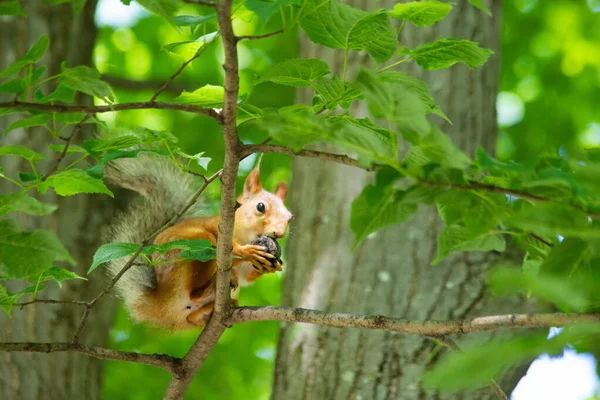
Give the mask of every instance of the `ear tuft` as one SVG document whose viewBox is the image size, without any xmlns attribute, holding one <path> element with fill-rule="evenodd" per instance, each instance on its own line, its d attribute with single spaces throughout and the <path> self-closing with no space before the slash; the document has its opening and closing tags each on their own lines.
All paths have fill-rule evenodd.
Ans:
<svg viewBox="0 0 600 400">
<path fill-rule="evenodd" d="M 274 193 L 277 197 L 278 197 L 283 201 L 285 201 L 288 191 L 288 184 L 283 182 L 282 182 L 278 184 Z"/>
<path fill-rule="evenodd" d="M 259 170 L 256 168 L 254 168 L 247 177 L 244 184 L 244 195 L 252 195 L 257 193 L 262 190 L 262 186 L 260 182 L 260 175 Z"/>
</svg>

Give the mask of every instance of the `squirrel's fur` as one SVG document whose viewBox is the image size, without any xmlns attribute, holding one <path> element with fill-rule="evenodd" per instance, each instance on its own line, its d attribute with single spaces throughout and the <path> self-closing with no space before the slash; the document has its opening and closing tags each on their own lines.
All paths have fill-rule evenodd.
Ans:
<svg viewBox="0 0 600 400">
<path fill-rule="evenodd" d="M 118 295 L 124 298 L 127 308 L 136 321 L 148 321 L 154 325 L 175 330 L 203 326 L 211 315 L 215 298 L 216 260 L 204 262 L 180 260 L 179 250 L 170 250 L 161 259 L 161 263 L 153 268 L 145 266 L 141 259 L 118 280 L 115 286 Z M 192 176 L 178 170 L 169 160 L 149 154 L 141 154 L 136 158 L 115 159 L 105 168 L 105 178 L 109 183 L 138 192 L 143 196 L 133 201 L 126 212 L 118 216 L 105 235 L 106 242 L 140 243 L 181 211 L 198 188 Z M 286 234 L 288 222 L 292 215 L 283 204 L 287 191 L 287 185 L 281 182 L 274 193 L 267 192 L 260 184 L 259 173 L 256 168 L 249 175 L 244 185 L 244 193 L 237 199 L 241 205 L 236 211 L 233 246 L 232 299 L 237 302 L 238 283 L 243 286 L 267 273 L 282 270 L 280 261 L 270 262 L 276 258 L 264 247 L 250 243 L 264 234 L 276 240 Z M 153 243 L 160 244 L 182 239 L 208 239 L 214 247 L 217 243 L 219 216 L 191 218 L 200 208 L 196 205 L 183 215 L 177 223 L 159 234 Z M 121 271 L 128 259 L 124 258 L 107 264 L 108 274 L 112 277 Z"/>
</svg>

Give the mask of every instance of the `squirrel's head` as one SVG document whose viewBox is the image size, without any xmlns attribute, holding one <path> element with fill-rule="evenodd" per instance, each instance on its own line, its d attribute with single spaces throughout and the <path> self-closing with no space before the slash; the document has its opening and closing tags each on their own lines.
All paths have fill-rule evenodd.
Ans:
<svg viewBox="0 0 600 400">
<path fill-rule="evenodd" d="M 275 192 L 269 192 L 264 190 L 260 182 L 259 169 L 253 169 L 248 176 L 244 184 L 244 191 L 238 198 L 239 207 L 236 212 L 235 235 L 236 239 L 241 243 L 245 244 L 249 243 L 260 236 L 266 235 L 276 239 L 283 237 L 286 233 L 288 224 L 293 215 L 285 206 L 284 202 L 288 189 L 288 185 L 282 182 L 277 185 Z"/>
</svg>

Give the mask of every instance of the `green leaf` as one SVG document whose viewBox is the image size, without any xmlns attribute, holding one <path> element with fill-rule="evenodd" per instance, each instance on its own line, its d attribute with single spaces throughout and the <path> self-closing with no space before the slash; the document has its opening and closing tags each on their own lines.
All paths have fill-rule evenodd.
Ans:
<svg viewBox="0 0 600 400">
<path fill-rule="evenodd" d="M 219 107 L 223 106 L 224 90 L 222 86 L 206 85 L 192 92 L 184 91 L 174 100 L 182 103 L 207 107 Z"/>
<path fill-rule="evenodd" d="M 512 161 L 504 162 L 499 161 L 491 157 L 483 148 L 479 147 L 477 150 L 477 154 L 475 164 L 481 168 L 486 170 L 493 174 L 504 175 L 504 176 L 508 175 L 521 174 L 533 173 L 533 169 L 527 167 L 521 164 L 516 163 Z"/>
<path fill-rule="evenodd" d="M 210 22 L 216 22 L 216 14 L 211 14 L 207 15 L 182 15 L 173 17 L 173 21 L 174 25 L 179 26 L 185 26 L 192 27 L 196 28 Z"/>
<path fill-rule="evenodd" d="M 330 0 L 321 3 L 308 14 L 301 19 L 300 24 L 311 40 L 315 43 L 329 47 L 356 51 L 365 50 L 375 61 L 382 63 L 391 57 L 396 48 L 396 35 L 385 10 L 381 9 L 371 12 L 367 12 L 341 4 L 334 0 Z"/>
<path fill-rule="evenodd" d="M 312 114 L 306 110 L 297 112 L 289 110 L 280 110 L 279 113 L 271 112 L 265 112 L 263 119 L 254 122 L 270 133 L 272 137 L 286 145 L 298 150 L 311 143 L 328 143 L 336 145 L 343 149 L 359 155 L 359 161 L 365 165 L 369 165 L 375 161 L 382 162 L 397 168 L 398 164 L 394 147 L 395 134 L 376 125 L 367 119 L 359 120 L 347 115 L 334 117 L 328 120 Z"/>
<path fill-rule="evenodd" d="M 208 166 L 208 165 L 212 159 L 213 158 L 207 157 L 203 157 L 203 156 L 205 152 L 203 152 L 193 155 L 189 155 L 181 151 L 178 151 L 177 154 L 178 154 L 185 158 L 196 161 L 198 165 L 204 169 L 205 170 L 207 170 Z"/>
<path fill-rule="evenodd" d="M 317 80 L 312 84 L 316 92 L 321 98 L 323 101 L 323 107 L 332 110 L 339 105 L 345 109 L 349 108 L 354 100 L 360 97 L 360 92 L 351 84 L 345 83 L 336 76 L 332 78 L 327 78 L 323 77 Z"/>
<path fill-rule="evenodd" d="M 35 126 L 39 126 L 44 125 L 51 120 L 51 116 L 48 114 L 40 114 L 31 117 L 18 120 L 13 123 L 5 130 L 5 134 L 6 134 L 15 129 L 22 128 L 29 128 Z"/>
<path fill-rule="evenodd" d="M 86 140 L 82 143 L 82 147 L 87 151 L 91 153 L 98 153 L 106 151 L 113 150 L 128 148 L 136 145 L 141 144 L 142 140 L 139 136 L 131 134 L 119 136 L 105 139 Z"/>
<path fill-rule="evenodd" d="M 41 282 L 51 281 L 56 281 L 60 288 L 62 286 L 62 282 L 66 280 L 72 280 L 76 279 L 87 280 L 86 278 L 82 277 L 71 271 L 67 269 L 54 266 L 49 267 L 49 268 L 42 272 L 41 276 L 33 276 L 28 279 L 34 282 L 38 281 Z"/>
<path fill-rule="evenodd" d="M 54 114 L 54 121 L 62 123 L 66 125 L 78 124 L 86 117 L 86 113 L 68 113 L 62 114 Z M 86 118 L 85 124 L 95 123 L 97 124 L 101 124 L 105 125 L 104 121 L 100 121 L 94 117 Z"/>
<path fill-rule="evenodd" d="M 58 206 L 43 203 L 32 197 L 26 195 L 25 193 L 20 192 L 7 195 L 0 195 L 0 216 L 4 215 L 8 213 L 17 211 L 19 212 L 23 212 L 30 215 L 44 215 L 51 214 Z"/>
<path fill-rule="evenodd" d="M 86 194 L 97 193 L 106 194 L 112 197 L 114 197 L 113 193 L 108 189 L 101 179 L 97 179 L 80 169 L 70 169 L 50 176 L 39 188 L 42 193 L 46 192 L 48 187 L 52 186 L 57 194 L 61 196 L 69 196 L 81 193 L 88 193 Z"/>
<path fill-rule="evenodd" d="M 74 100 L 76 91 L 74 90 L 66 84 L 61 81 L 53 92 L 46 96 L 41 97 L 38 101 L 40 103 L 47 103 L 51 101 L 58 101 L 66 103 L 72 103 Z"/>
<path fill-rule="evenodd" d="M 18 232 L 14 222 L 9 220 L 0 221 L 0 280 L 5 279 L 22 279 L 31 275 L 39 274 L 55 261 L 66 261 L 74 265 L 74 260 L 73 260 L 58 238 L 51 232 L 43 230 L 35 230 L 31 232 Z"/>
<path fill-rule="evenodd" d="M 203 48 L 206 43 L 202 40 L 192 40 L 190 41 L 186 41 L 171 43 L 164 46 L 163 45 L 163 49 L 168 52 L 176 54 L 182 57 L 187 60 L 191 58 L 199 52 Z"/>
<path fill-rule="evenodd" d="M 25 78 L 16 78 L 0 83 L 0 93 L 4 93 L 17 94 L 23 92 L 27 87 L 27 82 Z"/>
<path fill-rule="evenodd" d="M 321 60 L 317 59 L 290 59 L 282 62 L 269 68 L 258 81 L 257 84 L 268 81 L 284 85 L 296 87 L 301 87 L 310 86 L 311 82 L 330 73 L 328 64 Z"/>
<path fill-rule="evenodd" d="M 356 85 L 360 90 L 368 104 L 370 113 L 375 117 L 384 119 L 395 122 L 402 131 L 427 132 L 430 128 L 427 120 L 426 115 L 431 109 L 429 105 L 423 102 L 422 98 L 422 94 L 408 86 L 391 79 L 384 81 L 381 76 L 370 71 L 362 69 L 357 77 Z"/>
<path fill-rule="evenodd" d="M 0 15 L 26 16 L 20 5 L 19 1 L 17 0 L 7 0 L 9 1 L 0 2 Z"/>
<path fill-rule="evenodd" d="M 301 6 L 303 2 L 300 0 L 246 0 L 245 4 L 246 8 L 256 14 L 259 19 L 263 21 L 267 21 L 276 13 L 284 7 L 292 5 L 297 6 Z"/>
<path fill-rule="evenodd" d="M 353 200 L 350 219 L 350 227 L 355 235 L 354 248 L 369 235 L 388 226 L 406 221 L 414 215 L 417 209 L 417 205 L 404 203 L 403 200 L 405 192 L 394 188 L 393 184 L 384 186 L 374 185 L 370 185 L 366 186 L 358 197 Z"/>
<path fill-rule="evenodd" d="M 403 54 L 410 54 L 415 60 L 419 66 L 426 70 L 435 70 L 448 68 L 459 62 L 464 64 L 473 69 L 484 64 L 493 52 L 492 50 L 479 47 L 478 43 L 472 41 L 448 38 L 441 38 L 433 42 L 418 47 L 413 50 L 405 49 Z"/>
<path fill-rule="evenodd" d="M 546 338 L 547 334 L 530 334 L 505 340 L 486 341 L 483 343 L 465 348 L 463 352 L 449 352 L 430 370 L 424 376 L 423 383 L 425 387 L 444 390 L 445 392 L 472 389 L 489 385 L 490 380 L 498 377 L 513 366 L 532 360 L 542 354 L 547 353 L 552 356 L 559 356 L 568 344 L 583 342 L 582 339 L 588 338 L 588 343 L 592 344 L 599 333 L 599 325 L 580 325 L 566 328 L 557 336 L 550 339 Z"/>
<path fill-rule="evenodd" d="M 4 146 L 0 147 L 0 156 L 5 155 L 13 155 L 21 157 L 26 159 L 32 162 L 36 162 L 47 158 L 46 156 L 36 152 L 25 146 L 16 145 L 14 146 Z"/>
<path fill-rule="evenodd" d="M 425 27 L 433 24 L 445 18 L 449 14 L 452 9 L 452 3 L 445 3 L 433 0 L 404 3 L 397 3 L 389 14 L 393 18 L 406 20 L 418 27 Z"/>
<path fill-rule="evenodd" d="M 100 246 L 96 252 L 93 257 L 93 262 L 89 269 L 87 273 L 89 274 L 95 270 L 100 264 L 110 261 L 133 255 L 139 248 L 141 246 L 139 244 L 119 242 L 113 242 L 115 243 L 110 243 Z"/>
<path fill-rule="evenodd" d="M 568 206 L 554 203 L 543 203 L 531 204 L 521 201 L 515 202 L 515 211 L 508 221 L 513 226 L 515 226 L 527 232 L 534 232 L 539 235 L 555 236 L 557 235 L 584 238 L 600 238 L 600 228 L 590 222 L 586 213 Z"/>
<path fill-rule="evenodd" d="M 180 253 L 180 257 L 188 261 L 197 260 L 204 262 L 216 258 L 216 249 L 212 245 L 210 241 L 202 239 L 194 239 L 190 240 L 184 239 L 165 243 L 164 244 L 148 246 L 144 249 L 143 254 L 149 256 L 156 252 L 162 255 L 169 251 L 178 249 L 182 250 Z"/>
<path fill-rule="evenodd" d="M 263 110 L 259 108 L 250 104 L 240 104 L 237 109 L 236 121 L 236 125 L 239 126 L 245 122 L 261 118 L 263 114 Z"/>
<path fill-rule="evenodd" d="M 91 96 L 97 97 L 107 102 L 111 103 L 114 99 L 110 86 L 105 82 L 101 80 L 100 73 L 94 68 L 83 66 L 79 66 L 72 68 L 67 68 L 64 62 L 61 66 L 62 71 L 62 75 L 60 79 L 60 83 L 76 91 L 79 91 L 87 94 Z"/>
<path fill-rule="evenodd" d="M 557 244 L 552 248 L 540 267 L 540 272 L 547 275 L 566 278 L 573 275 L 580 266 L 583 260 L 590 255 L 590 243 L 578 238 L 565 238 L 563 241 Z"/>
<path fill-rule="evenodd" d="M 466 251 L 478 251 L 485 252 L 494 250 L 495 251 L 503 252 L 506 247 L 505 239 L 499 231 L 493 229 L 486 232 L 473 232 L 469 229 L 459 225 L 446 226 L 440 233 L 438 237 L 438 253 L 436 258 L 431 265 L 436 265 L 441 261 L 449 254 L 453 252 Z"/>
<path fill-rule="evenodd" d="M 157 14 L 161 16 L 170 22 L 172 17 L 175 12 L 179 7 L 178 1 L 174 0 L 136 0 L 136 2 L 149 11 L 153 13 Z"/>
<path fill-rule="evenodd" d="M 430 124 L 431 129 L 428 134 L 416 139 L 406 137 L 413 145 L 418 147 L 424 157 L 433 162 L 438 163 L 444 166 L 461 170 L 471 166 L 471 159 L 453 143 L 449 136 L 442 132 L 436 125 Z"/>
<path fill-rule="evenodd" d="M 42 35 L 32 46 L 24 56 L 18 59 L 0 72 L 0 78 L 8 77 L 17 73 L 23 68 L 28 65 L 36 63 L 43 56 L 47 50 L 49 46 L 49 41 L 48 36 Z M 0 10 L 1 8 L 3 3 L 0 3 Z"/>
<path fill-rule="evenodd" d="M 102 157 L 102 163 L 104 164 L 113 160 L 123 158 L 134 158 L 138 156 L 142 152 L 149 152 L 165 156 L 169 156 L 169 152 L 166 150 L 141 149 L 135 149 L 133 150 L 111 150 L 107 151 Z"/>
<path fill-rule="evenodd" d="M 0 307 L 4 309 L 9 317 L 11 316 L 11 311 L 13 307 L 17 304 L 20 298 L 24 295 L 33 293 L 34 294 L 48 287 L 44 285 L 31 286 L 26 288 L 15 294 L 8 292 L 4 286 L 0 285 Z"/>
<path fill-rule="evenodd" d="M 87 153 L 88 151 L 80 146 L 74 144 L 70 144 L 67 150 L 67 154 L 78 153 Z M 50 150 L 60 153 L 64 150 L 65 145 L 63 144 L 50 144 L 49 147 Z"/>
<path fill-rule="evenodd" d="M 585 311 L 590 304 L 591 300 L 585 282 L 574 280 L 565 279 L 565 277 L 550 276 L 544 273 L 536 274 L 526 274 L 518 269 L 509 267 L 497 267 L 490 271 L 488 275 L 488 283 L 493 294 L 500 296 L 529 293 L 538 298 L 554 303 L 563 311 Z"/>
<path fill-rule="evenodd" d="M 470 4 L 471 4 L 475 7 L 481 10 L 489 16 L 492 16 L 492 14 L 488 7 L 486 7 L 482 0 L 468 0 Z"/>
</svg>

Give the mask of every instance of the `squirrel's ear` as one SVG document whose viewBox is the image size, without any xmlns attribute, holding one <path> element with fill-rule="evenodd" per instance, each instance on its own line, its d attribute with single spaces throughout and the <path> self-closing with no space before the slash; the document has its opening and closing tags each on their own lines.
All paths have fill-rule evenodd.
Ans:
<svg viewBox="0 0 600 400">
<path fill-rule="evenodd" d="M 288 192 L 288 185 L 289 184 L 282 182 L 278 184 L 274 193 L 277 196 L 283 201 L 285 201 L 286 196 Z"/>
<path fill-rule="evenodd" d="M 257 193 L 262 190 L 262 186 L 260 182 L 259 170 L 256 168 L 254 168 L 247 177 L 244 184 L 244 195 L 252 195 Z"/>
</svg>

